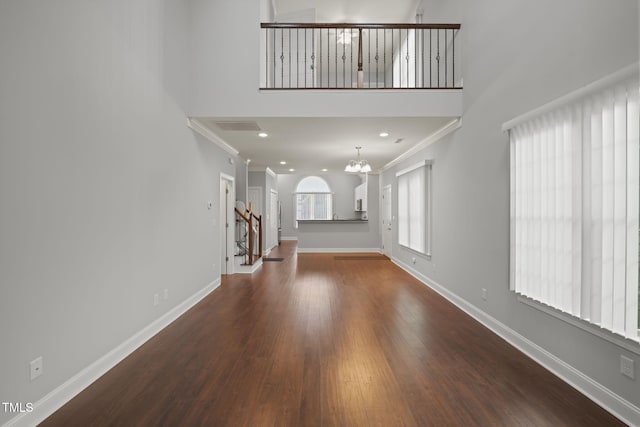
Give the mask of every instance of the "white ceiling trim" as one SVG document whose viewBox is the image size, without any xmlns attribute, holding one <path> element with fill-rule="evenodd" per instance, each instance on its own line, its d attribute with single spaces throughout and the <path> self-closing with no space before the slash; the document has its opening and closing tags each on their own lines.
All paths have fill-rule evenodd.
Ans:
<svg viewBox="0 0 640 427">
<path fill-rule="evenodd" d="M 191 129 L 219 147 L 229 154 L 233 155 L 235 157 L 239 157 L 239 151 L 234 148 L 230 145 L 208 128 L 202 124 L 201 124 L 199 120 L 194 118 L 187 118 L 187 126 Z"/>
<path fill-rule="evenodd" d="M 381 170 L 383 172 L 414 155 L 416 153 L 443 138 L 452 132 L 458 129 L 462 126 L 462 122 L 461 117 L 453 120 L 411 148 L 382 167 Z"/>
</svg>

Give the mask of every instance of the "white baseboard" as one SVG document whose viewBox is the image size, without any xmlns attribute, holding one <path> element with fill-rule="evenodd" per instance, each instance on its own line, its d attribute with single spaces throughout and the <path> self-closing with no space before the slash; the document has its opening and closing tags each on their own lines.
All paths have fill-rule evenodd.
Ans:
<svg viewBox="0 0 640 427">
<path fill-rule="evenodd" d="M 298 247 L 297 250 L 298 253 L 380 253 L 380 248 L 302 248 Z"/>
<path fill-rule="evenodd" d="M 20 414 L 7 422 L 3 427 L 11 427 L 34 426 L 40 423 L 103 375 L 159 332 L 178 318 L 219 286 L 221 282 L 220 277 L 181 303 L 112 350 L 49 393 L 33 405 L 33 411 Z"/>
<path fill-rule="evenodd" d="M 298 237 L 294 236 L 290 236 L 286 237 L 284 236 L 279 240 L 284 241 L 298 241 Z"/>
<path fill-rule="evenodd" d="M 640 408 L 610 390 L 518 333 L 439 284 L 393 256 L 392 261 L 401 268 L 424 284 L 429 287 L 509 343 L 544 367 L 555 375 L 604 408 L 625 423 L 632 426 L 640 426 Z"/>
</svg>

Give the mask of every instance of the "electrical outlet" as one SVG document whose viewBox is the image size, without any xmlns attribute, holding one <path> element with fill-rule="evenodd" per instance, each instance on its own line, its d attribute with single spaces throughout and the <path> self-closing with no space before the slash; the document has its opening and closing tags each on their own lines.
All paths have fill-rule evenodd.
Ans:
<svg viewBox="0 0 640 427">
<path fill-rule="evenodd" d="M 157 306 L 159 303 L 159 294 L 154 294 L 154 301 L 153 299 L 154 306 Z"/>
<path fill-rule="evenodd" d="M 164 289 L 163 296 L 164 300 L 168 300 L 169 296 L 169 291 L 168 289 Z"/>
<path fill-rule="evenodd" d="M 412 257 L 412 264 L 416 264 L 416 257 Z"/>
<path fill-rule="evenodd" d="M 482 288 L 482 294 L 481 292 L 482 299 L 486 301 L 487 299 L 487 290 L 486 288 Z"/>
<path fill-rule="evenodd" d="M 37 358 L 30 362 L 30 378 L 32 381 L 34 380 L 38 377 L 42 375 L 43 371 L 43 358 L 42 356 Z"/>
<path fill-rule="evenodd" d="M 635 379 L 634 370 L 634 360 L 621 355 L 620 360 L 620 370 L 621 374 L 632 379 Z"/>
</svg>

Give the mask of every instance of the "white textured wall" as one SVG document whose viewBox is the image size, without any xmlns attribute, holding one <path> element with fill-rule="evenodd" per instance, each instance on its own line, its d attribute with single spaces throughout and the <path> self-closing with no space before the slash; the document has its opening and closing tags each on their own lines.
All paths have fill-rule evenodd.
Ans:
<svg viewBox="0 0 640 427">
<path fill-rule="evenodd" d="M 33 403 L 175 306 L 219 277 L 218 209 L 206 210 L 207 201 L 219 202 L 219 171 L 234 175 L 225 155 L 211 144 L 194 135 L 186 126 L 184 106 L 188 101 L 186 67 L 188 60 L 188 1 L 101 1 L 61 0 L 54 2 L 27 0 L 0 1 L 0 267 L 0 324 L 3 328 L 0 352 L 0 401 Z M 44 374 L 34 382 L 29 381 L 29 360 L 44 356 Z M 169 288 L 170 299 L 153 307 L 153 294 Z M 0 425 L 12 417 L 0 410 Z"/>
<path fill-rule="evenodd" d="M 640 366 L 640 357 L 584 331 L 518 302 L 514 293 L 509 291 L 509 168 L 508 135 L 500 130 L 502 123 L 638 60 L 638 3 L 634 0 L 607 2 L 596 0 L 543 1 L 533 2 L 526 0 L 452 1 L 425 1 L 425 20 L 462 22 L 463 61 L 465 69 L 464 112 L 461 129 L 383 174 L 382 185 L 394 183 L 394 212 L 397 212 L 395 172 L 421 159 L 433 159 L 433 256 L 431 261 L 418 256 L 416 269 L 633 404 L 640 407 L 640 381 L 623 377 L 619 371 L 620 354 L 631 355 Z M 413 254 L 394 244 L 393 255 L 409 265 Z M 481 288 L 488 289 L 488 301 L 481 300 Z"/>
</svg>

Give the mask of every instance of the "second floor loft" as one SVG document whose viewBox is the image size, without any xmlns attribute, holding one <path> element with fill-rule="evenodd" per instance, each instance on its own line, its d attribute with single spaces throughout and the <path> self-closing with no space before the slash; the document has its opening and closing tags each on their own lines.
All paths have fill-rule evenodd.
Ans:
<svg viewBox="0 0 640 427">
<path fill-rule="evenodd" d="M 462 89 L 461 49 L 459 39 L 461 24 L 357 24 L 295 23 L 261 23 L 261 65 L 260 88 L 264 90 L 335 89 Z"/>
</svg>

